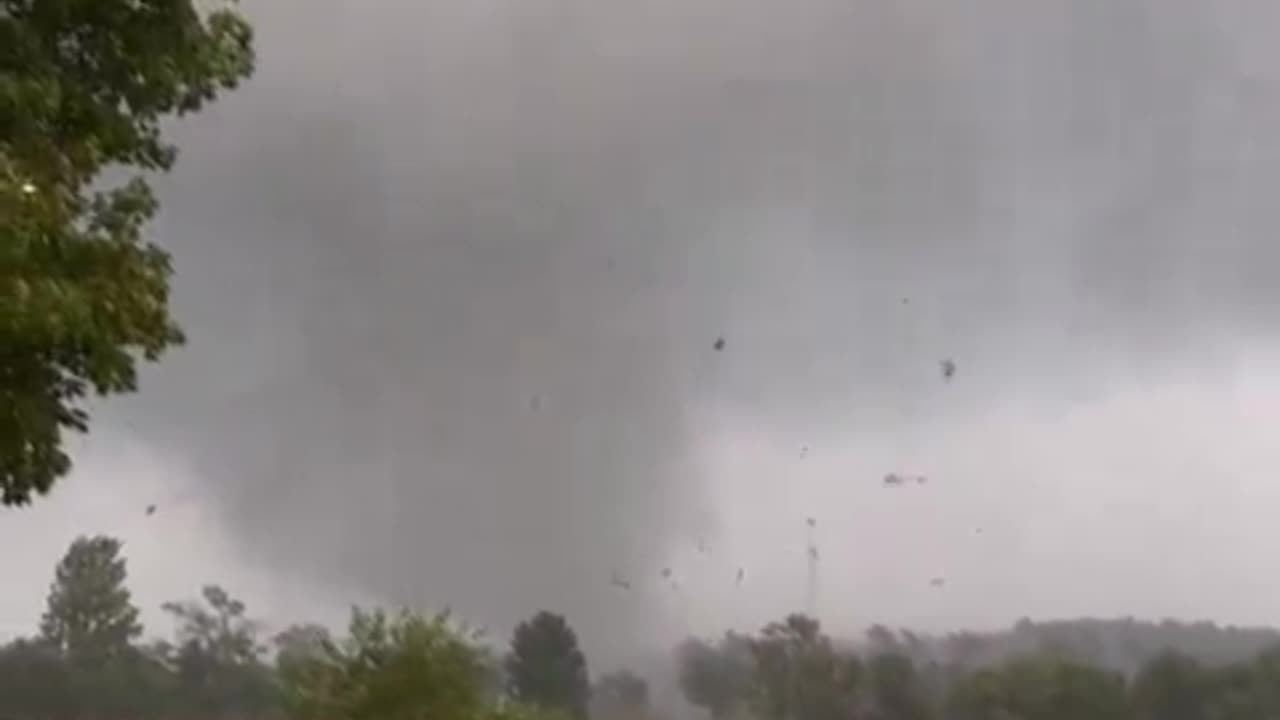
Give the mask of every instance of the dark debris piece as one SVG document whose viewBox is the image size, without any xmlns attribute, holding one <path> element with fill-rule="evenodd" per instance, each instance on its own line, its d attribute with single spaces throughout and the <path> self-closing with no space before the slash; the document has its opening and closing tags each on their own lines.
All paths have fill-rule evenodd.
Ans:
<svg viewBox="0 0 1280 720">
<path fill-rule="evenodd" d="M 885 487 L 900 487 L 912 482 L 918 485 L 925 485 L 928 481 L 928 477 L 924 475 L 916 475 L 893 473 L 892 472 L 885 475 L 882 482 Z"/>
<path fill-rule="evenodd" d="M 145 511 L 147 516 L 153 516 L 157 509 L 157 506 L 153 504 L 147 506 Z"/>
<path fill-rule="evenodd" d="M 956 370 L 956 366 L 953 360 L 948 358 L 941 361 L 940 363 L 940 367 L 943 378 L 948 381 L 954 377 Z"/>
<path fill-rule="evenodd" d="M 725 339 L 722 337 L 716 340 L 713 345 L 713 349 L 716 351 L 723 351 L 725 347 L 726 343 Z"/>
</svg>

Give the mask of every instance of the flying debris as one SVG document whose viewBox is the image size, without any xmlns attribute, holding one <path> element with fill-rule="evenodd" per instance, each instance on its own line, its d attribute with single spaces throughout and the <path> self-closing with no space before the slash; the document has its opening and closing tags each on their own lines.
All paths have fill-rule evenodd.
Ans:
<svg viewBox="0 0 1280 720">
<path fill-rule="evenodd" d="M 810 546 L 808 549 L 810 559 L 816 561 L 819 559 L 818 550 L 817 546 Z"/>
<path fill-rule="evenodd" d="M 726 343 L 725 339 L 722 337 L 716 340 L 713 345 L 713 349 L 716 351 L 723 351 L 725 347 Z"/>
<path fill-rule="evenodd" d="M 946 581 L 944 578 L 936 577 L 930 580 L 930 586 L 936 588 L 940 588 L 944 586 Z"/>
<path fill-rule="evenodd" d="M 533 412 L 537 412 L 541 409 L 542 399 L 540 395 L 534 393 L 529 400 L 529 409 Z"/>
<path fill-rule="evenodd" d="M 981 534 L 983 533 L 983 529 L 982 527 L 978 527 L 974 529 L 975 534 Z"/>
<path fill-rule="evenodd" d="M 700 538 L 698 544 L 698 549 L 700 553 L 707 553 L 707 546 L 705 538 Z"/>
<path fill-rule="evenodd" d="M 905 485 L 911 481 L 918 485 L 924 485 L 929 481 L 926 475 L 914 475 L 894 473 L 891 472 L 885 475 L 882 482 L 885 487 L 900 487 Z"/>
<path fill-rule="evenodd" d="M 956 371 L 956 366 L 953 360 L 948 358 L 941 361 L 940 366 L 941 372 L 944 380 L 949 381 L 952 379 Z"/>
<path fill-rule="evenodd" d="M 910 301 L 908 297 L 904 297 L 901 299 L 901 303 L 905 305 L 910 303 Z"/>
<path fill-rule="evenodd" d="M 670 579 L 672 575 L 672 572 L 670 568 L 664 567 L 661 571 L 661 577 L 664 579 Z"/>
<path fill-rule="evenodd" d="M 622 589 L 627 590 L 631 590 L 631 584 L 627 581 L 621 578 L 615 573 L 611 576 L 611 584 Z"/>
<path fill-rule="evenodd" d="M 146 516 L 152 516 L 156 511 L 157 507 L 155 504 L 151 504 L 146 507 L 145 512 Z"/>
<path fill-rule="evenodd" d="M 740 585 L 743 581 L 745 573 L 743 568 L 739 568 L 737 572 L 736 579 L 736 584 Z"/>
<path fill-rule="evenodd" d="M 816 519 L 813 517 L 808 517 L 806 520 L 807 525 L 810 527 L 816 527 Z"/>
<path fill-rule="evenodd" d="M 806 457 L 810 448 L 806 444 L 800 448 L 800 456 L 802 459 Z"/>
</svg>

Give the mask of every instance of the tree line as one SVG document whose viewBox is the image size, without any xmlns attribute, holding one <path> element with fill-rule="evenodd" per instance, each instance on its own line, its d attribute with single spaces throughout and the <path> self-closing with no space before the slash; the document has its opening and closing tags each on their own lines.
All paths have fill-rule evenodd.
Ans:
<svg viewBox="0 0 1280 720">
<path fill-rule="evenodd" d="M 517 626 L 505 648 L 496 648 L 453 615 L 357 608 L 340 634 L 317 624 L 299 623 L 269 637 L 240 601 L 216 584 L 202 588 L 199 600 L 167 603 L 162 608 L 175 620 L 172 638 L 148 640 L 128 587 L 127 564 L 118 539 L 101 536 L 76 539 L 56 566 L 43 614 L 32 634 L 0 647 L 0 718 L 7 720 L 422 720 L 641 720 L 701 716 L 717 720 L 1253 720 L 1280 717 L 1280 647 L 1273 631 L 1131 621 L 1034 624 L 1025 620 L 1006 634 L 959 633 L 939 639 L 875 625 L 861 642 L 845 642 L 827 635 L 817 620 L 795 613 L 752 633 L 730 632 L 717 639 L 688 638 L 672 653 L 679 685 L 690 708 L 654 708 L 646 679 L 627 669 L 593 676 L 574 629 L 564 616 L 542 610 Z M 1147 635 L 1146 658 L 1127 669 L 1109 660 L 1098 630 L 1130 643 Z M 1159 648 L 1150 637 L 1194 639 L 1198 646 Z"/>
<path fill-rule="evenodd" d="M 443 720 L 580 720 L 587 717 L 592 694 L 586 662 L 575 633 L 563 617 L 542 611 L 516 628 L 507 653 L 495 653 L 478 634 L 446 613 L 428 616 L 406 611 L 355 609 L 343 635 L 316 624 L 296 624 L 268 638 L 241 601 L 216 584 L 203 587 L 199 601 L 167 602 L 162 608 L 176 621 L 172 639 L 148 640 L 127 584 L 127 563 L 118 539 L 99 536 L 76 538 L 56 566 L 40 624 L 31 636 L 17 639 L 0 648 L 0 718 L 42 720 L 119 720 L 143 718 L 275 719 L 436 718 Z M 645 704 L 648 689 L 640 679 L 625 673 L 599 678 L 593 693 L 610 715 L 621 717 L 627 708 Z"/>
<path fill-rule="evenodd" d="M 1230 661 L 1206 660 L 1179 649 L 1156 650 L 1130 673 L 1097 659 L 1096 653 L 1077 641 L 1096 636 L 1086 630 L 1095 625 L 1145 634 L 1155 628 L 1175 637 L 1189 630 L 1211 637 L 1210 624 L 1140 623 L 1131 620 L 1106 623 L 1052 623 L 1039 628 L 1025 620 L 1011 633 L 984 636 L 968 633 L 954 635 L 941 643 L 910 633 L 873 626 L 865 642 L 840 644 L 824 634 L 817 620 L 794 614 L 751 635 L 729 633 L 717 641 L 689 640 L 678 651 L 680 682 L 686 698 L 717 720 L 1148 720 L 1257 720 L 1280 717 L 1280 643 Z M 1270 631 L 1215 630 L 1244 648 Z M 980 654 L 1014 644 L 1023 646 L 1001 657 Z M 1221 641 L 1212 657 L 1222 658 Z"/>
</svg>

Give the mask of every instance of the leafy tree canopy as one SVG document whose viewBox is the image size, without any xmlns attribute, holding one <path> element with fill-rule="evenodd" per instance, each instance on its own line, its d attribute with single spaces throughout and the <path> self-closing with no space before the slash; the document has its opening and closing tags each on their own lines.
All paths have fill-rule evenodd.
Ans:
<svg viewBox="0 0 1280 720">
<path fill-rule="evenodd" d="M 87 431 L 89 418 L 83 402 L 90 392 L 106 396 L 136 389 L 136 359 L 154 360 L 183 337 L 169 310 L 170 257 L 142 235 L 158 207 L 144 173 L 169 171 L 177 153 L 160 132 L 164 118 L 195 112 L 251 74 L 254 61 L 251 28 L 241 16 L 228 9 L 202 13 L 196 0 L 0 0 L 0 505 L 23 504 L 48 491 L 72 466 L 63 444 L 63 430 Z M 133 176 L 119 183 L 105 180 L 105 169 L 114 178 Z"/>
<path fill-rule="evenodd" d="M 339 641 L 320 637 L 312 653 L 296 656 L 281 679 L 295 717 L 306 720 L 417 720 L 422 717 L 437 720 L 468 720 L 518 718 L 518 712 L 500 713 L 490 691 L 494 670 L 492 662 L 473 634 L 454 625 L 445 613 L 428 619 L 406 611 L 396 615 L 356 609 L 353 613 L 346 638 Z"/>
</svg>

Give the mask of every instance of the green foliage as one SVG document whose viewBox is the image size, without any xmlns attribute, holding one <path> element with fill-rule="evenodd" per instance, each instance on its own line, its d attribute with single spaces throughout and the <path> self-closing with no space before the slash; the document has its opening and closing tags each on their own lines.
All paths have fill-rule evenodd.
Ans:
<svg viewBox="0 0 1280 720">
<path fill-rule="evenodd" d="M 244 604 L 216 585 L 205 586 L 198 602 L 167 603 L 164 607 L 176 621 L 174 641 L 144 645 L 136 643 L 141 631 L 125 585 L 124 563 L 117 540 L 103 537 L 77 540 L 60 563 L 41 637 L 0 646 L 0 718 L 67 720 L 275 720 L 282 718 L 307 720 L 571 720 L 566 713 L 512 702 L 502 694 L 500 663 L 475 634 L 453 623 L 447 615 L 426 618 L 410 613 L 354 612 L 346 637 L 336 640 L 320 625 L 296 625 L 275 636 L 275 665 L 262 662 L 266 649 L 259 640 L 259 624 L 249 617 Z M 610 682 L 629 703 L 644 695 L 643 681 L 629 675 Z"/>
<path fill-rule="evenodd" d="M 126 585 L 126 565 L 119 540 L 107 537 L 81 538 L 75 540 L 58 564 L 37 640 L 16 641 L 0 651 L 0 716 L 81 718 L 202 717 L 232 710 L 267 717 L 274 704 L 274 683 L 266 667 L 257 662 L 250 622 L 243 619 L 244 606 L 214 587 L 206 590 L 209 608 L 197 605 L 173 605 L 183 621 L 179 630 L 179 647 L 137 645 L 142 628 Z"/>
<path fill-rule="evenodd" d="M 538 612 L 534 617 L 518 626 L 513 635 L 510 651 L 505 662 L 508 690 L 517 701 L 551 710 L 558 710 L 573 718 L 585 718 L 590 690 L 586 658 L 580 648 L 576 634 L 563 616 L 547 612 Z"/>
<path fill-rule="evenodd" d="M 100 665 L 114 658 L 122 657 L 130 650 L 132 641 L 142 632 L 137 608 L 133 606 L 130 593 L 126 585 L 127 574 L 126 561 L 121 555 L 121 543 L 113 538 L 100 536 L 92 538 L 82 537 L 75 539 L 56 568 L 54 580 L 47 599 L 47 607 L 41 621 L 41 633 L 45 642 L 78 664 Z"/>
<path fill-rule="evenodd" d="M 196 111 L 251 74 L 254 60 L 251 28 L 230 9 L 203 14 L 192 0 L 0 0 L 0 505 L 23 504 L 48 491 L 72 466 L 63 446 L 63 431 L 87 431 L 89 418 L 83 403 L 90 391 L 104 396 L 136 389 L 136 359 L 154 360 L 183 337 L 169 310 L 170 257 L 158 246 L 143 240 L 143 228 L 158 209 L 147 179 L 139 175 L 113 187 L 103 183 L 103 172 L 165 172 L 172 167 L 177 150 L 162 138 L 163 119 Z"/>
<path fill-rule="evenodd" d="M 428 619 L 406 611 L 394 616 L 380 611 L 370 612 L 354 610 L 346 638 L 339 642 L 320 637 L 312 652 L 297 656 L 283 670 L 281 678 L 294 716 L 303 720 L 419 720 L 476 720 L 480 718 L 533 717 L 514 711 L 499 712 L 490 691 L 494 670 L 491 658 L 477 642 L 476 636 L 456 627 L 445 613 Z"/>
</svg>

